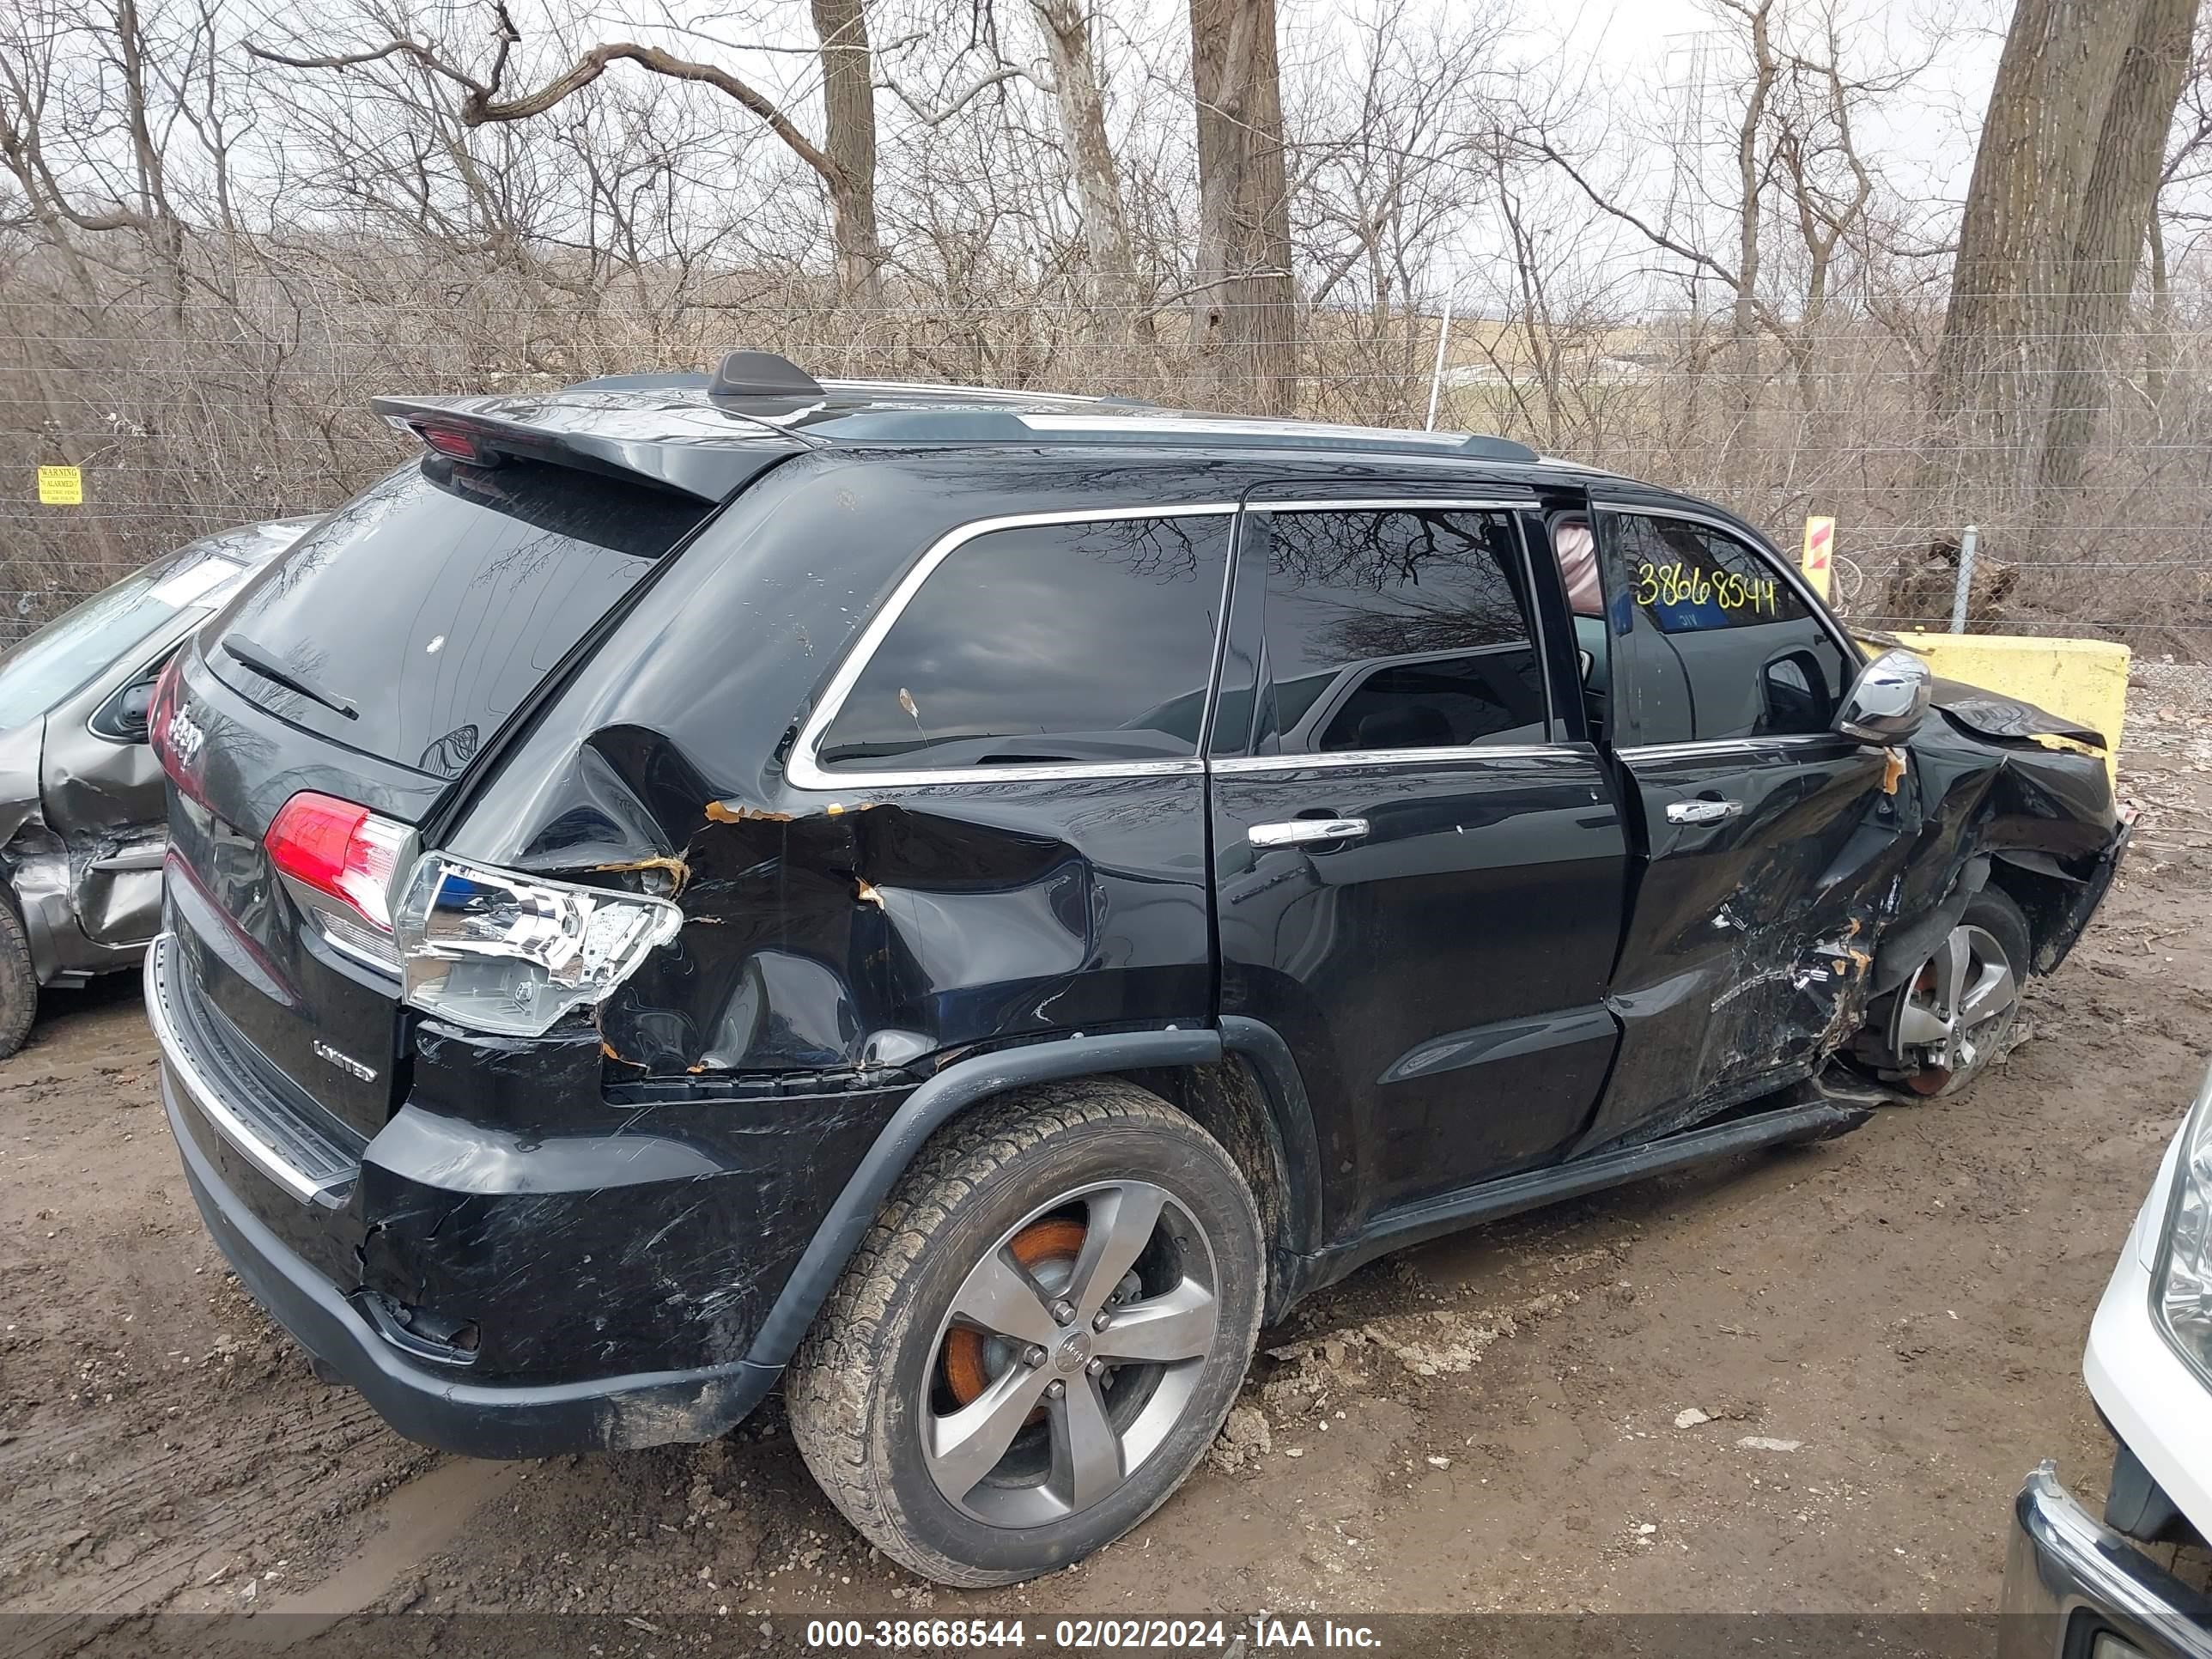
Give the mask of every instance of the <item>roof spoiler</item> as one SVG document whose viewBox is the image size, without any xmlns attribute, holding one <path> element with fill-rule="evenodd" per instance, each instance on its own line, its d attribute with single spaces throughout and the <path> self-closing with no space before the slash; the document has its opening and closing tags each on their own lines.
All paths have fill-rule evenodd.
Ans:
<svg viewBox="0 0 2212 1659">
<path fill-rule="evenodd" d="M 532 460 L 646 484 L 718 503 L 783 458 L 811 446 L 803 438 L 757 416 L 704 403 L 642 403 L 633 407 L 580 409 L 558 397 L 526 396 L 372 398 L 369 407 L 392 425 L 410 431 L 432 451 L 465 463 L 491 466 L 506 459 Z"/>
</svg>

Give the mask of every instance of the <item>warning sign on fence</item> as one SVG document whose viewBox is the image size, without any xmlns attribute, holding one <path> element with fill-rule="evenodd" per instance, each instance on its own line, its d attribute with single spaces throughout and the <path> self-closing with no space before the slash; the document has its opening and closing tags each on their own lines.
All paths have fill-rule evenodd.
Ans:
<svg viewBox="0 0 2212 1659">
<path fill-rule="evenodd" d="M 81 469 L 72 465 L 40 465 L 38 469 L 38 498 L 41 504 L 76 506 L 83 504 L 83 492 Z"/>
<path fill-rule="evenodd" d="M 1824 601 L 1830 599 L 1835 524 L 1833 517 L 1808 517 L 1805 522 L 1801 567 L 1808 581 Z"/>
</svg>

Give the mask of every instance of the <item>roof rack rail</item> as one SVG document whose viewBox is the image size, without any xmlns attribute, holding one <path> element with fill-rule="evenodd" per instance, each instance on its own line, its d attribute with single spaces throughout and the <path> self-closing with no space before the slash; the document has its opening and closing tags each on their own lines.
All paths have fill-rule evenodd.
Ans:
<svg viewBox="0 0 2212 1659">
<path fill-rule="evenodd" d="M 726 353 L 707 388 L 709 398 L 818 398 L 825 395 L 822 384 L 799 366 L 775 354 L 753 350 L 733 350 Z"/>
</svg>

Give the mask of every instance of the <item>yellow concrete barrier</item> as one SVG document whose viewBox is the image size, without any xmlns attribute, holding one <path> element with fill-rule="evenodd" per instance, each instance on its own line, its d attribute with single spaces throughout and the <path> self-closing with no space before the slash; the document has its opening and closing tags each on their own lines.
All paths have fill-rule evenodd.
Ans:
<svg viewBox="0 0 2212 1659">
<path fill-rule="evenodd" d="M 1936 674 L 2022 700 L 2105 734 L 2108 744 L 2105 757 L 2115 789 L 2130 656 L 2129 647 L 2108 641 L 2078 639 L 1937 633 L 1917 629 L 1899 632 L 1897 640 L 1926 659 Z M 2055 739 L 2054 746 L 2081 747 Z"/>
</svg>

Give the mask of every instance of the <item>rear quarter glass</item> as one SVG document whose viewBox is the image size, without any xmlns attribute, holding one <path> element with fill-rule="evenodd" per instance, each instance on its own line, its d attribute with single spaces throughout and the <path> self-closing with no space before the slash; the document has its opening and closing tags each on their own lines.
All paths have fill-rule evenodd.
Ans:
<svg viewBox="0 0 2212 1659">
<path fill-rule="evenodd" d="M 517 461 L 492 470 L 463 467 L 433 456 L 404 466 L 337 512 L 247 588 L 210 632 L 203 648 L 210 671 L 234 690 L 288 721 L 349 747 L 439 778 L 454 776 L 584 635 L 711 509 L 692 499 L 562 468 Z M 224 647 L 229 642 L 349 710 L 350 714 L 257 672 Z"/>
</svg>

